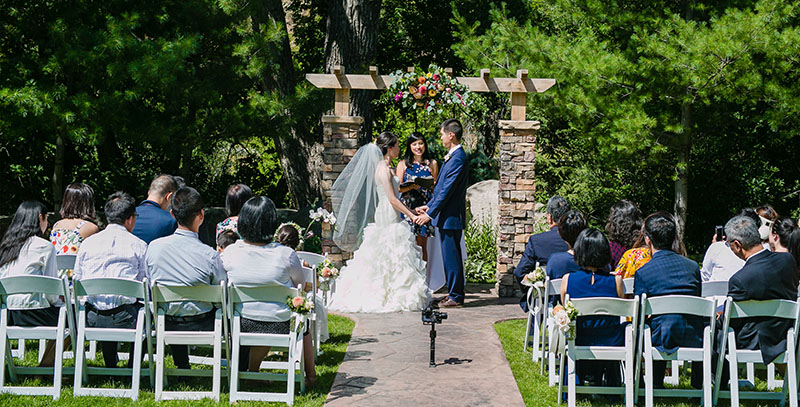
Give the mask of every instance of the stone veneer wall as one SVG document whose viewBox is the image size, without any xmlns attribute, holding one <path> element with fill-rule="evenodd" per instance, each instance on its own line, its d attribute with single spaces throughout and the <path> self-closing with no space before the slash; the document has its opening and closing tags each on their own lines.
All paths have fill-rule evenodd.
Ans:
<svg viewBox="0 0 800 407">
<path fill-rule="evenodd" d="M 327 115 L 322 117 L 323 127 L 323 165 L 321 171 L 321 184 L 323 196 L 323 205 L 328 211 L 332 210 L 330 191 L 333 184 L 339 175 L 355 154 L 358 148 L 358 135 L 363 121 L 363 117 L 353 116 L 337 116 Z M 340 265 L 345 261 L 352 258 L 352 253 L 340 250 L 332 240 L 333 229 L 329 224 L 322 224 L 322 247 L 323 253 L 328 253 L 330 260 Z"/>
<path fill-rule="evenodd" d="M 534 231 L 535 215 L 534 217 L 535 199 L 534 167 L 536 132 L 539 128 L 539 121 L 500 121 L 500 139 L 499 154 L 500 178 L 498 202 L 498 235 L 497 290 L 499 297 L 520 296 L 519 287 L 513 275 L 513 269 L 520 261 L 528 238 Z"/>
</svg>

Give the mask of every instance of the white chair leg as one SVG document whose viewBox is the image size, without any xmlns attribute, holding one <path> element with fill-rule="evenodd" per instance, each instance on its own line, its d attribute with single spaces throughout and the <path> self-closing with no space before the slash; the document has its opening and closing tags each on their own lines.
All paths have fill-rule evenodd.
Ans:
<svg viewBox="0 0 800 407">
<path fill-rule="evenodd" d="M 162 399 L 163 393 L 165 370 L 165 352 L 164 333 L 165 329 L 164 316 L 160 314 L 157 318 L 157 332 L 156 366 L 155 396 L 155 400 L 158 401 Z"/>
<path fill-rule="evenodd" d="M 45 352 L 46 352 L 46 340 L 39 340 L 38 343 L 38 349 L 39 347 L 38 354 L 38 362 L 41 363 L 43 357 Z"/>
<path fill-rule="evenodd" d="M 784 386 L 788 387 L 789 401 L 790 407 L 798 407 L 798 393 L 797 370 L 796 346 L 794 341 L 787 341 L 787 350 L 786 355 L 787 363 L 786 374 L 783 381 Z"/>
<path fill-rule="evenodd" d="M 533 333 L 531 337 L 532 345 L 532 361 L 534 362 L 538 361 L 540 354 L 540 324 L 541 326 L 539 312 L 535 312 L 533 319 Z"/>
<path fill-rule="evenodd" d="M 712 357 L 712 351 L 710 346 L 704 346 L 703 355 L 703 403 L 704 407 L 712 407 L 713 403 L 712 394 L 712 375 L 711 371 Z M 709 335 L 707 335 L 705 339 L 704 345 L 710 343 Z"/>
<path fill-rule="evenodd" d="M 221 387 L 221 358 L 222 336 L 222 327 L 221 310 L 217 310 L 218 315 L 215 320 L 214 333 L 214 338 L 213 355 L 214 365 L 212 369 L 212 391 L 215 401 L 219 403 Z"/>
<path fill-rule="evenodd" d="M 734 332 L 730 332 L 728 338 L 728 358 L 730 374 L 730 392 L 731 406 L 739 406 L 739 391 L 738 370 L 738 366 L 736 354 L 736 344 Z M 719 356 L 723 358 L 723 355 Z"/>
<path fill-rule="evenodd" d="M 653 380 L 653 366 L 652 351 L 650 346 L 647 346 L 645 352 L 645 372 L 644 376 L 645 384 L 645 403 L 646 407 L 652 407 L 654 402 L 654 398 L 653 389 L 654 385 Z M 645 338 L 646 342 L 649 338 Z"/>
<path fill-rule="evenodd" d="M 568 387 L 568 407 L 575 407 L 576 403 L 576 362 L 573 357 L 568 357 L 567 375 Z"/>
<path fill-rule="evenodd" d="M 783 386 L 784 384 L 784 380 L 780 380 L 776 379 L 775 365 L 770 363 L 767 367 L 767 388 L 771 391 Z"/>
<path fill-rule="evenodd" d="M 25 340 L 23 339 L 19 339 L 18 342 L 16 351 L 12 351 L 12 355 L 13 357 L 15 352 L 16 353 L 16 357 L 22 360 L 24 359 L 25 351 L 26 351 Z"/>
<path fill-rule="evenodd" d="M 0 330 L 3 330 L 0 333 L 0 394 L 3 393 L 6 381 L 5 371 L 6 361 L 8 361 L 9 367 L 10 369 L 13 364 L 13 357 L 11 354 L 10 345 L 6 333 L 6 326 L 5 322 L 7 317 L 7 310 L 3 308 L 0 318 Z M 21 338 L 20 341 L 24 341 Z"/>
<path fill-rule="evenodd" d="M 527 318 L 525 332 L 523 340 L 523 352 L 527 351 L 528 343 L 531 337 L 530 335 L 531 329 L 531 325 L 533 318 L 533 311 L 529 310 Z M 535 354 L 535 350 L 533 353 Z"/>
<path fill-rule="evenodd" d="M 749 386 L 755 387 L 755 377 L 754 379 L 755 373 L 754 364 L 752 363 L 747 363 L 746 366 L 746 379 L 749 384 Z"/>
<path fill-rule="evenodd" d="M 558 396 L 557 403 L 559 406 L 562 400 L 563 390 L 563 380 L 559 379 L 561 380 L 558 380 Z M 566 356 L 562 353 L 559 358 L 559 362 L 560 372 L 564 372 L 565 364 L 565 360 Z"/>
<path fill-rule="evenodd" d="M 631 345 L 627 352 L 624 367 L 625 393 L 626 407 L 633 407 L 635 403 L 634 393 L 634 369 L 635 371 L 634 362 L 634 352 L 635 346 Z M 632 338 L 628 337 L 628 338 L 631 342 Z"/>
<path fill-rule="evenodd" d="M 74 380 L 74 391 L 75 395 L 81 395 L 81 391 L 83 390 L 83 384 L 86 379 L 86 369 L 85 362 L 86 356 L 84 352 L 85 322 L 85 317 L 79 314 L 78 328 L 77 333 L 77 339 L 75 344 L 73 344 L 75 365 Z"/>
<path fill-rule="evenodd" d="M 62 373 L 64 350 L 64 332 L 66 328 L 66 307 L 61 307 L 59 311 L 59 319 L 57 327 L 57 332 L 55 346 L 54 376 L 53 381 L 54 386 L 53 391 L 53 400 L 59 399 L 62 379 Z M 39 341 L 43 343 L 47 341 Z"/>
<path fill-rule="evenodd" d="M 97 350 L 97 341 L 90 341 L 89 345 L 89 349 L 87 353 L 86 358 L 88 360 L 92 360 L 92 361 L 96 360 Z"/>
<path fill-rule="evenodd" d="M 138 398 L 141 379 L 141 373 L 142 355 L 143 351 L 141 338 L 144 336 L 144 319 L 145 321 L 144 311 L 140 309 L 138 312 L 137 317 L 136 331 L 134 337 L 135 342 L 131 344 L 134 350 L 133 355 L 134 359 L 132 365 L 132 374 L 131 399 L 135 402 Z"/>
</svg>

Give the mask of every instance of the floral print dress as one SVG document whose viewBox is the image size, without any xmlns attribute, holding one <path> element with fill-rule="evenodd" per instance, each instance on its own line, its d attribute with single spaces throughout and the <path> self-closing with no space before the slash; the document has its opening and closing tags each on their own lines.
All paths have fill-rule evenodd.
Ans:
<svg viewBox="0 0 800 407">
<path fill-rule="evenodd" d="M 421 188 L 405 192 L 401 194 L 400 200 L 413 211 L 414 208 L 420 205 L 415 204 L 420 201 L 423 206 L 432 199 L 432 190 Z M 417 177 L 432 177 L 432 172 L 429 165 L 429 161 L 426 160 L 424 164 L 414 162 L 411 166 L 406 168 L 403 174 L 403 182 L 415 179 Z M 432 224 L 430 222 L 424 225 L 418 225 L 409 219 L 407 221 L 412 227 L 415 235 L 425 237 L 429 237 L 434 235 Z"/>
<path fill-rule="evenodd" d="M 79 230 L 89 221 L 82 221 L 73 229 L 59 228 L 55 228 L 51 231 L 50 238 L 51 243 L 54 245 L 56 251 L 56 255 L 77 255 L 80 246 L 84 239 L 84 237 L 80 235 Z M 65 272 L 69 278 L 71 278 L 73 270 L 58 270 L 61 278 Z"/>
</svg>

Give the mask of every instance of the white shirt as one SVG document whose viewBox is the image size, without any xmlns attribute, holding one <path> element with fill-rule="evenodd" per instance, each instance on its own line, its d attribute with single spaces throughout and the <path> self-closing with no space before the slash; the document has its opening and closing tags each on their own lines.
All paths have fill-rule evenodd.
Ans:
<svg viewBox="0 0 800 407">
<path fill-rule="evenodd" d="M 154 282 L 167 286 L 219 285 L 220 281 L 227 280 L 219 255 L 215 250 L 201 242 L 196 233 L 182 229 L 177 229 L 174 234 L 154 240 L 149 245 L 145 256 L 148 272 Z M 179 316 L 191 316 L 210 312 L 213 308 L 213 304 L 206 302 L 188 302 L 171 302 L 166 311 L 166 315 Z"/>
<path fill-rule="evenodd" d="M 56 252 L 52 243 L 38 236 L 31 236 L 23 245 L 17 259 L 0 267 L 0 278 L 14 276 L 31 275 L 46 276 L 58 278 L 58 274 L 55 256 Z M 13 310 L 41 309 L 48 308 L 52 305 L 61 305 L 58 296 L 38 294 L 16 294 L 7 296 L 7 308 Z"/>
<path fill-rule="evenodd" d="M 240 240 L 226 248 L 221 257 L 230 282 L 239 286 L 280 285 L 290 287 L 296 287 L 304 282 L 304 278 L 301 263 L 295 251 L 277 243 L 273 243 L 263 246 L 250 245 Z M 277 322 L 290 320 L 291 311 L 284 301 L 280 303 L 252 302 L 241 305 L 239 309 L 243 317 L 254 320 L 269 322 Z"/>
<path fill-rule="evenodd" d="M 701 276 L 703 281 L 728 281 L 732 275 L 738 271 L 744 266 L 745 262 L 734 254 L 730 248 L 726 245 L 724 241 L 720 241 L 711 244 L 708 248 L 702 263 Z"/>
<path fill-rule="evenodd" d="M 77 280 L 93 278 L 117 278 L 141 281 L 147 276 L 145 257 L 147 246 L 145 242 L 128 231 L 124 226 L 116 224 L 109 224 L 106 229 L 87 238 L 81 245 L 76 260 L 73 278 Z M 99 309 L 104 310 L 112 309 L 124 304 L 131 304 L 136 302 L 135 298 L 113 295 L 88 296 L 87 301 Z"/>
<path fill-rule="evenodd" d="M 461 144 L 457 144 L 459 145 L 451 146 L 451 147 L 448 152 L 448 155 L 452 155 L 452 154 L 456 149 L 461 148 Z"/>
</svg>

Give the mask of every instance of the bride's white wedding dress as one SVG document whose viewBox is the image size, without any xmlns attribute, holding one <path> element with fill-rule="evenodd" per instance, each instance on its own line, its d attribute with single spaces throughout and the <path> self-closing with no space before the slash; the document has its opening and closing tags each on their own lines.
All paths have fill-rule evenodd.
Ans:
<svg viewBox="0 0 800 407">
<path fill-rule="evenodd" d="M 397 178 L 389 175 L 386 171 L 376 171 L 375 178 L 378 200 L 373 223 L 368 224 L 363 231 L 363 241 L 352 257 L 342 269 L 329 308 L 334 311 L 375 313 L 422 310 L 427 304 L 431 295 L 426 283 L 426 267 L 421 255 L 421 251 L 408 224 L 401 220 L 399 213 L 392 206 L 387 195 L 387 187 L 383 186 L 381 180 L 384 172 L 387 179 L 391 177 L 391 189 L 397 197 L 399 193 L 399 184 Z"/>
</svg>

